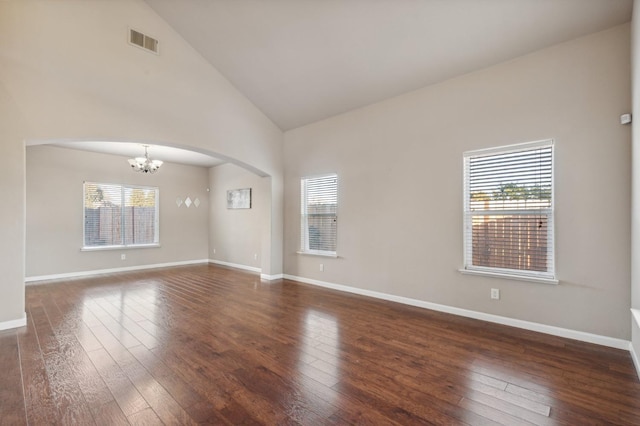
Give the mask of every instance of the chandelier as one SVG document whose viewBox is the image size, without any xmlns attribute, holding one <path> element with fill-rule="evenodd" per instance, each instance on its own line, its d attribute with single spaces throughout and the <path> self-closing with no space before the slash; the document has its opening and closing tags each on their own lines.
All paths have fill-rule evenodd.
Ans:
<svg viewBox="0 0 640 426">
<path fill-rule="evenodd" d="M 155 173 L 160 167 L 163 163 L 163 161 L 157 160 L 150 160 L 147 152 L 149 145 L 143 145 L 145 149 L 145 156 L 128 159 L 129 164 L 130 164 L 134 171 L 138 172 L 147 173 Z"/>
</svg>

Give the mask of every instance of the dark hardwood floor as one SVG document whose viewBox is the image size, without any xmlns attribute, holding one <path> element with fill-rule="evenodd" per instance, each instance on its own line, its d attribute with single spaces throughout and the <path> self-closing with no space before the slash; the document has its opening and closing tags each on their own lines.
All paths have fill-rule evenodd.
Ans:
<svg viewBox="0 0 640 426">
<path fill-rule="evenodd" d="M 368 424 L 575 425 L 640 424 L 640 384 L 627 352 L 286 281 L 261 282 L 257 275 L 210 265 L 202 265 L 61 281 L 26 287 L 28 327 L 0 332 L 0 424 L 35 425 L 202 424 Z"/>
</svg>

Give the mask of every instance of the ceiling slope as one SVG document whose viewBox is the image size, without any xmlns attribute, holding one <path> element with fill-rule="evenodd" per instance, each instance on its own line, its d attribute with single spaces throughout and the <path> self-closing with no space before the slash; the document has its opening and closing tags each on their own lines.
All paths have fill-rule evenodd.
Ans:
<svg viewBox="0 0 640 426">
<path fill-rule="evenodd" d="M 624 0 L 267 0 L 145 0 L 149 5 L 190 44 L 282 129 L 286 130 L 301 126 L 409 91 L 508 60 L 551 45 L 627 22 L 631 19 L 632 0 Z"/>
</svg>

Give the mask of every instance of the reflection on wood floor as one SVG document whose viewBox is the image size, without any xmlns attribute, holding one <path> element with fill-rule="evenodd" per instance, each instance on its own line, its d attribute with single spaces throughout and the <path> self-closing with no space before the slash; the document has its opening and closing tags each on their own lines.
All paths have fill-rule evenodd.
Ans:
<svg viewBox="0 0 640 426">
<path fill-rule="evenodd" d="M 211 265 L 201 265 L 60 281 L 26 287 L 28 327 L 0 332 L 0 424 L 41 424 L 106 425 L 129 424 L 373 424 L 471 424 L 538 425 L 640 424 L 640 385 L 627 352 L 305 285 L 285 280 L 264 283 L 254 274 Z"/>
</svg>

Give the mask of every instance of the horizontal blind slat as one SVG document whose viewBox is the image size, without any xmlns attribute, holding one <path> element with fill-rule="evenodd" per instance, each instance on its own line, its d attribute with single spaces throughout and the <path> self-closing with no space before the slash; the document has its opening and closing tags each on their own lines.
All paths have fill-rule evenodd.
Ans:
<svg viewBox="0 0 640 426">
<path fill-rule="evenodd" d="M 552 197 L 553 145 L 515 150 L 510 146 L 508 153 L 492 149 L 491 154 L 465 155 L 464 183 L 465 187 L 465 265 L 519 271 L 525 273 L 553 275 L 554 254 L 553 249 L 553 202 Z"/>
<path fill-rule="evenodd" d="M 337 242 L 337 175 L 330 175 L 321 177 L 301 179 L 301 251 L 315 251 L 335 253 Z"/>
</svg>

